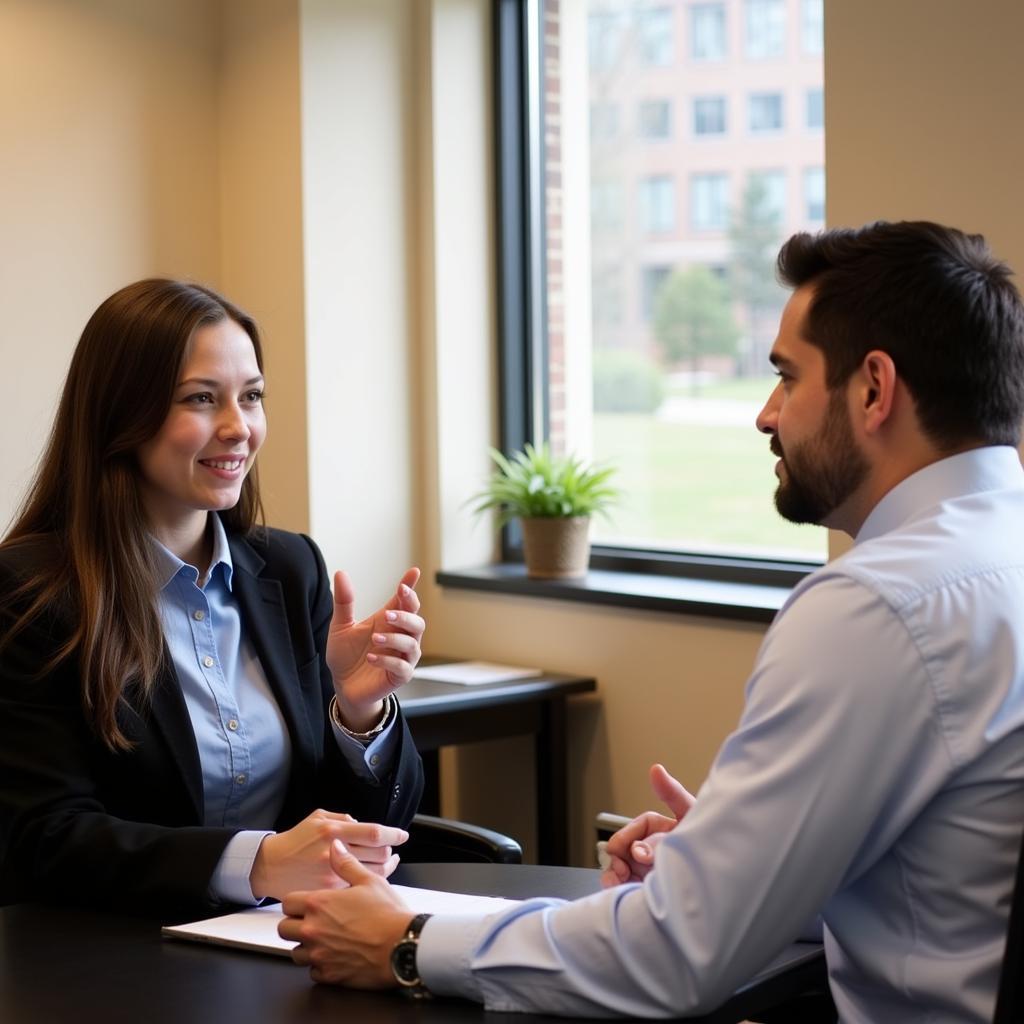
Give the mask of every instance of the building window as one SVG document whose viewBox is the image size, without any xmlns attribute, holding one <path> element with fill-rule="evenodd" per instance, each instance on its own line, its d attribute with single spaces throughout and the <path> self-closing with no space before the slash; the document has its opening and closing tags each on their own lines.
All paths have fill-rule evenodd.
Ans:
<svg viewBox="0 0 1024 1024">
<path fill-rule="evenodd" d="M 696 97 L 693 101 L 693 130 L 695 135 L 702 136 L 720 136 L 726 133 L 727 129 L 726 114 L 726 98 L 722 96 L 710 96 L 706 97 Z"/>
<path fill-rule="evenodd" d="M 618 181 L 596 181 L 591 183 L 591 228 L 598 233 L 619 231 L 623 225 L 622 184 Z"/>
<path fill-rule="evenodd" d="M 673 268 L 667 265 L 658 265 L 642 267 L 641 286 L 641 315 L 643 320 L 649 323 L 653 318 L 657 296 L 662 286 L 671 273 Z"/>
<path fill-rule="evenodd" d="M 823 210 L 824 130 L 806 131 L 806 92 L 822 87 L 822 64 L 801 50 L 800 0 L 760 7 L 737 0 L 494 0 L 498 37 L 497 151 L 502 405 L 500 445 L 507 450 L 547 439 L 554 450 L 617 464 L 625 497 L 611 518 L 591 524 L 596 566 L 641 563 L 640 572 L 733 573 L 784 561 L 821 563 L 826 551 L 826 531 L 781 521 L 772 503 L 774 461 L 752 423 L 775 383 L 768 358 L 787 293 L 776 281 L 773 265 L 780 245 L 792 232 L 820 227 Z M 773 25 L 789 32 L 774 63 L 754 67 L 745 50 L 747 22 L 764 28 L 757 52 L 774 53 Z M 594 402 L 629 376 L 629 403 Z M 653 37 L 669 35 L 673 62 L 662 64 L 666 54 Z M 517 551 L 514 531 L 506 541 L 509 558 Z"/>
<path fill-rule="evenodd" d="M 671 103 L 667 100 L 649 100 L 640 102 L 638 110 L 638 133 L 641 138 L 654 139 L 668 139 L 671 134 Z"/>
<path fill-rule="evenodd" d="M 757 59 L 782 57 L 785 53 L 786 45 L 786 13 L 784 0 L 745 0 L 745 52 L 747 57 Z"/>
<path fill-rule="evenodd" d="M 639 207 L 640 225 L 643 231 L 650 234 L 671 232 L 675 226 L 675 189 L 674 180 L 669 176 L 658 175 L 641 179 L 639 183 Z"/>
<path fill-rule="evenodd" d="M 811 130 L 821 130 L 824 126 L 824 105 L 823 90 L 820 86 L 806 90 L 806 127 Z"/>
<path fill-rule="evenodd" d="M 588 49 L 589 65 L 592 70 L 609 70 L 615 66 L 621 55 L 626 26 L 625 16 L 619 12 L 598 10 L 588 14 Z"/>
<path fill-rule="evenodd" d="M 805 168 L 803 175 L 803 185 L 806 220 L 813 225 L 822 225 L 825 219 L 825 172 L 823 167 Z"/>
<path fill-rule="evenodd" d="M 660 7 L 641 10 L 639 14 L 638 27 L 639 46 L 641 62 L 648 66 L 670 66 L 674 60 L 672 8 Z"/>
<path fill-rule="evenodd" d="M 785 170 L 779 169 L 752 171 L 748 180 L 748 187 L 756 193 L 766 218 L 779 225 L 785 223 L 787 208 L 786 197 L 787 183 Z"/>
<path fill-rule="evenodd" d="M 698 3 L 690 6 L 690 54 L 693 59 L 699 61 L 719 61 L 726 57 L 727 49 L 726 16 L 724 3 Z"/>
<path fill-rule="evenodd" d="M 619 131 L 619 109 L 617 104 L 605 102 L 595 102 L 590 104 L 589 113 L 590 138 L 595 141 L 615 139 Z"/>
<path fill-rule="evenodd" d="M 801 47 L 804 54 L 814 56 L 819 56 L 823 54 L 824 0 L 801 0 Z"/>
<path fill-rule="evenodd" d="M 749 95 L 748 109 L 749 115 L 748 124 L 750 132 L 756 134 L 780 132 L 784 127 L 783 104 L 783 97 L 781 93 L 775 92 L 760 92 Z"/>
<path fill-rule="evenodd" d="M 693 174 L 690 179 L 691 201 L 691 226 L 696 231 L 724 231 L 728 226 L 728 176 L 723 173 Z"/>
</svg>

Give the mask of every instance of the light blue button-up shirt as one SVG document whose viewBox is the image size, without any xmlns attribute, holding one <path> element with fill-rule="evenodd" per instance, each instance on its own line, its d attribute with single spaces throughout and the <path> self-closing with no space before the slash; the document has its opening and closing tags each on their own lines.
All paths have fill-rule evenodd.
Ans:
<svg viewBox="0 0 1024 1024">
<path fill-rule="evenodd" d="M 546 1011 L 569 1015 L 670 1016 L 705 1012 L 720 1003 L 796 936 L 804 922 L 821 913 L 833 992 L 842 1024 L 991 1022 L 1007 926 L 1009 900 L 1024 820 L 1024 476 L 1016 449 L 992 447 L 950 457 L 913 474 L 885 496 L 865 522 L 852 551 L 801 581 L 767 633 L 749 683 L 741 722 L 724 743 L 690 813 L 657 847 L 654 869 L 642 884 L 621 886 L 571 904 L 530 901 L 489 919 L 435 916 L 422 931 L 418 960 L 421 977 L 434 992 L 472 997 L 497 1010 Z"/>
<path fill-rule="evenodd" d="M 271 832 L 284 803 L 289 775 L 291 745 L 286 724 L 255 651 L 247 638 L 232 590 L 233 564 L 224 528 L 216 514 L 210 516 L 214 553 L 206 580 L 200 582 L 197 568 L 187 564 L 156 541 L 160 583 L 159 606 L 165 640 L 179 680 L 195 736 L 202 771 L 204 804 L 204 825 L 242 829 L 229 841 L 211 881 L 211 894 L 228 902 L 255 903 L 248 879 L 260 842 Z M 396 744 L 393 720 L 367 747 L 334 726 L 336 739 L 349 764 L 359 776 L 374 782 L 389 772 Z"/>
</svg>

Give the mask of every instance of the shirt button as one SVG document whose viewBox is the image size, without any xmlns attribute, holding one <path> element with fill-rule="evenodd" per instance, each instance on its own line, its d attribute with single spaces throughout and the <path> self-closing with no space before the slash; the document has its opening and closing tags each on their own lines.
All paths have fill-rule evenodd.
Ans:
<svg viewBox="0 0 1024 1024">
<path fill-rule="evenodd" d="M 374 754 L 369 758 L 369 762 L 371 766 L 376 766 L 379 762 L 380 759 L 378 754 Z"/>
<path fill-rule="evenodd" d="M 205 612 L 202 610 L 195 610 L 193 614 L 194 620 L 202 622 L 205 618 Z"/>
<path fill-rule="evenodd" d="M 214 659 L 210 656 L 206 656 L 203 660 L 203 665 L 208 668 L 212 667 L 214 664 Z"/>
<path fill-rule="evenodd" d="M 236 719 L 230 719 L 227 723 L 228 729 L 232 731 L 237 731 L 239 724 Z"/>
<path fill-rule="evenodd" d="M 247 780 L 247 777 L 243 772 L 235 777 L 235 782 L 240 785 L 244 785 Z"/>
</svg>

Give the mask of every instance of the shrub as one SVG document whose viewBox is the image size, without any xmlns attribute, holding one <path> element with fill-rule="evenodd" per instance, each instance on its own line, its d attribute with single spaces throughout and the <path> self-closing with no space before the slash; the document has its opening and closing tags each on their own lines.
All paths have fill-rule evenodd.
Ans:
<svg viewBox="0 0 1024 1024">
<path fill-rule="evenodd" d="M 648 357 L 637 352 L 624 350 L 605 350 L 595 352 L 593 356 L 593 396 L 595 412 L 630 413 L 650 413 L 655 411 L 664 400 L 666 387 L 664 377 L 658 366 Z"/>
</svg>

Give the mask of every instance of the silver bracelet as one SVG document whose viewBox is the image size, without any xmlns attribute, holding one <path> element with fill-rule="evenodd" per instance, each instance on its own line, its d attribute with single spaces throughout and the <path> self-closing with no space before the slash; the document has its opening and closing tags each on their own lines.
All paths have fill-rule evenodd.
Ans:
<svg viewBox="0 0 1024 1024">
<path fill-rule="evenodd" d="M 372 728 L 364 732 L 357 732 L 348 728 L 341 720 L 337 702 L 337 696 L 333 697 L 330 706 L 331 721 L 348 736 L 363 743 L 369 743 L 384 730 L 390 720 L 397 701 L 393 693 L 389 693 L 385 699 L 382 717 Z"/>
</svg>

